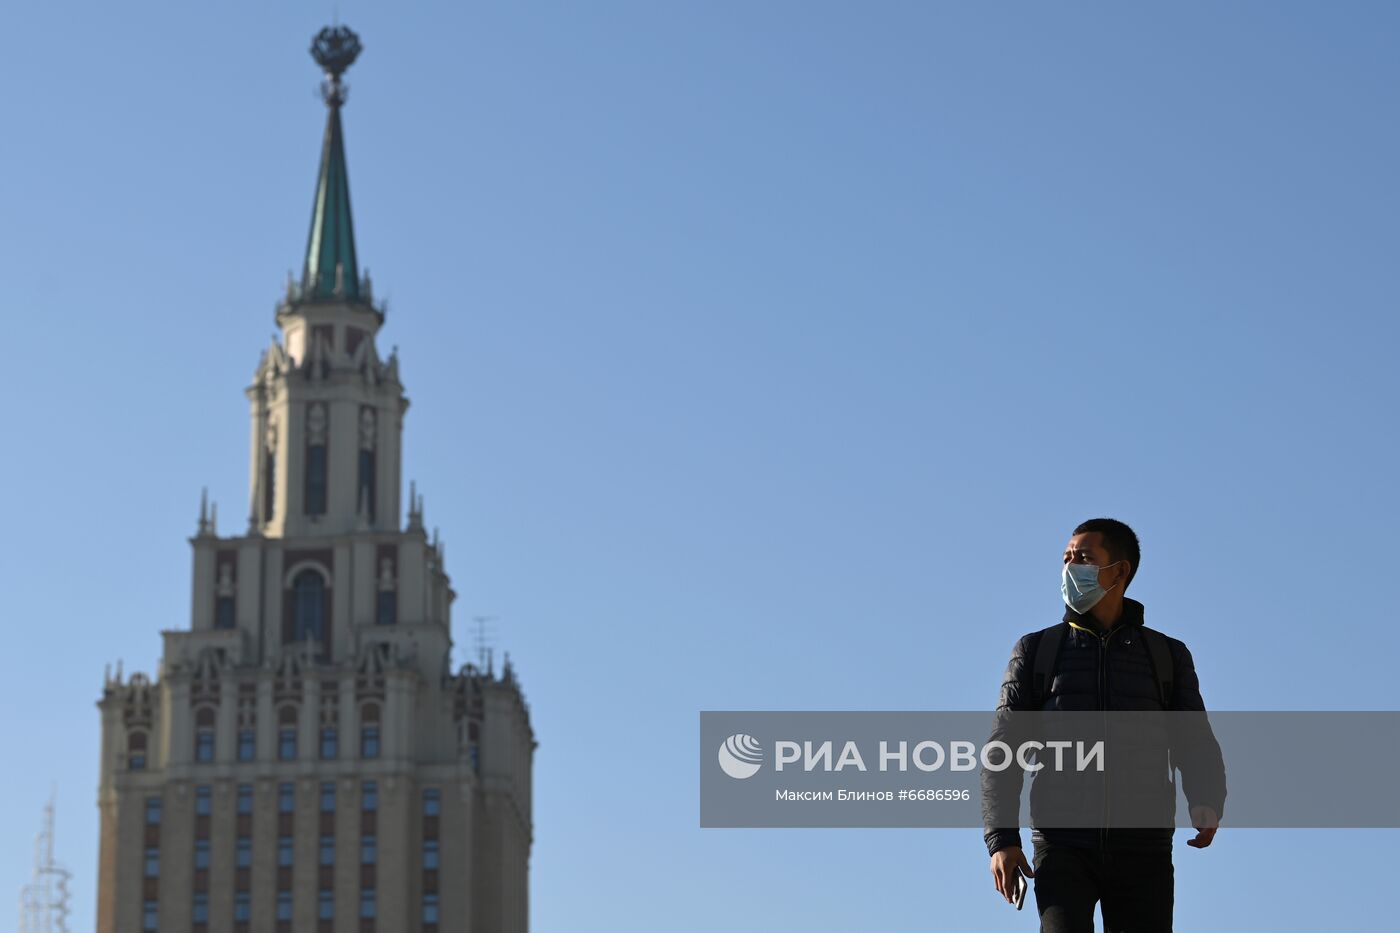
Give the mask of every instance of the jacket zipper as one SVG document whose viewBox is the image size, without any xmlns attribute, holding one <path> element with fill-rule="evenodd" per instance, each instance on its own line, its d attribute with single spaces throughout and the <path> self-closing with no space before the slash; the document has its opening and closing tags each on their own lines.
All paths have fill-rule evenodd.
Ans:
<svg viewBox="0 0 1400 933">
<path fill-rule="evenodd" d="M 1099 636 L 1099 707 L 1103 714 L 1103 739 L 1107 741 L 1108 718 L 1107 713 L 1108 683 L 1109 678 L 1107 652 L 1108 647 L 1116 633 L 1123 627 L 1119 624 L 1114 626 L 1109 632 Z M 1101 850 L 1106 850 L 1108 841 L 1110 808 L 1109 797 L 1109 781 L 1111 772 L 1106 769 L 1104 773 L 1103 804 L 1103 825 L 1101 829 Z"/>
<path fill-rule="evenodd" d="M 1098 640 L 1097 672 L 1098 690 L 1098 709 L 1102 711 L 1103 737 L 1106 743 L 1108 723 L 1107 711 L 1108 681 L 1107 646 L 1117 632 L 1125 626 L 1121 621 L 1106 633 L 1101 634 L 1083 626 L 1070 622 L 1071 627 L 1092 635 Z M 1103 819 L 1100 834 L 1101 850 L 1106 849 L 1108 837 L 1108 824 L 1110 812 L 1108 786 L 1110 771 L 1104 771 Z"/>
</svg>

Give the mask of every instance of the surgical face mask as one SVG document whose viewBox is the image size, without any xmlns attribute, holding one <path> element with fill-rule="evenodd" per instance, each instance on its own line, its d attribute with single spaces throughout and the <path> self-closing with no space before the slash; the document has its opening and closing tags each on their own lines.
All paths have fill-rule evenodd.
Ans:
<svg viewBox="0 0 1400 933">
<path fill-rule="evenodd" d="M 1064 564 L 1062 575 L 1062 595 L 1066 604 L 1080 614 L 1086 613 L 1096 605 L 1107 593 L 1097 579 L 1101 568 L 1093 564 L 1071 563 Z M 1114 566 L 1119 561 L 1105 566 Z"/>
</svg>

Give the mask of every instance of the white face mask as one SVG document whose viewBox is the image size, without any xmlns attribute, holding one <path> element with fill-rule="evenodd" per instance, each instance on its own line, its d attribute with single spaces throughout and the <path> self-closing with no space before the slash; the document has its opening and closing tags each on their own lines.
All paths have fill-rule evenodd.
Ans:
<svg viewBox="0 0 1400 933">
<path fill-rule="evenodd" d="M 1065 603 L 1072 609 L 1081 614 L 1088 612 L 1109 592 L 1101 586 L 1098 580 L 1098 574 L 1102 568 L 1092 564 L 1071 563 L 1064 564 L 1062 574 L 1062 595 Z M 1105 566 L 1113 566 L 1120 561 Z"/>
</svg>

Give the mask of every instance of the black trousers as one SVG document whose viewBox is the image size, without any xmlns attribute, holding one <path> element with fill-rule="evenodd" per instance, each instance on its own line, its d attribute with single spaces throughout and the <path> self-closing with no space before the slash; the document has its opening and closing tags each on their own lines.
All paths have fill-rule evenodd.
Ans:
<svg viewBox="0 0 1400 933">
<path fill-rule="evenodd" d="M 1054 844 L 1037 840 L 1032 861 L 1034 890 L 1042 933 L 1094 933 L 1094 904 L 1101 903 L 1105 933 L 1171 933 L 1174 898 L 1174 872 L 1170 849 L 1137 851 Z"/>
</svg>

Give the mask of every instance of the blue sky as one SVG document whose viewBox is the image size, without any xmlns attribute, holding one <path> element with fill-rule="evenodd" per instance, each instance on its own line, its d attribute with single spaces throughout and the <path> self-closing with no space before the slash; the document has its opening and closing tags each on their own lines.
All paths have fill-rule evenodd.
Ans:
<svg viewBox="0 0 1400 933">
<path fill-rule="evenodd" d="M 344 119 L 359 255 L 391 305 L 380 347 L 398 346 L 409 397 L 405 462 L 446 542 L 460 660 L 467 659 L 472 615 L 489 613 L 524 682 L 537 730 L 532 908 L 534 930 L 1030 930 L 1033 921 L 996 901 L 978 831 L 699 830 L 695 741 L 699 709 L 979 709 L 990 705 L 1014 639 L 1059 618 L 1059 554 L 1077 521 L 1110 514 L 1139 530 L 1144 560 L 1129 594 L 1194 651 L 1208 705 L 1221 709 L 1392 709 L 1400 637 L 1384 581 L 1396 563 L 1396 252 L 1400 11 L 1389 5 L 773 3 L 337 4 L 364 41 Z M 48 4 L 10 5 L 0 22 L 0 274 L 10 393 L 0 474 L 10 532 L 0 538 L 9 658 L 1 687 L 12 768 L 0 769 L 0 889 L 18 894 L 48 788 L 58 786 L 60 856 L 76 871 L 74 930 L 92 929 L 96 863 L 97 711 L 104 664 L 154 671 L 161 629 L 188 626 L 190 547 L 201 485 L 218 501 L 225 534 L 244 527 L 248 384 L 288 269 L 301 265 L 323 118 L 307 46 L 330 4 Z M 1353 867 L 1387 864 L 1395 831 L 1231 831 L 1207 851 L 1177 849 L 1178 928 L 1298 930 L 1376 925 L 1391 914 Z"/>
</svg>

